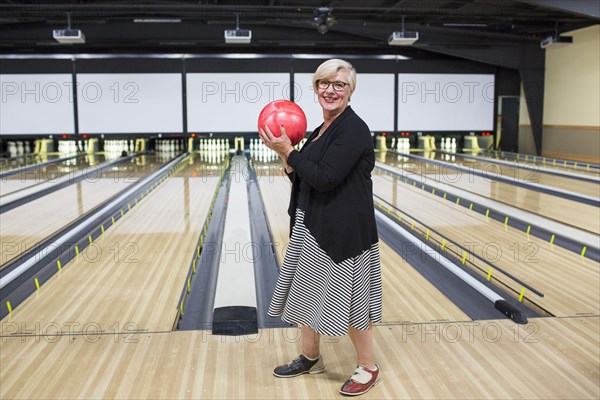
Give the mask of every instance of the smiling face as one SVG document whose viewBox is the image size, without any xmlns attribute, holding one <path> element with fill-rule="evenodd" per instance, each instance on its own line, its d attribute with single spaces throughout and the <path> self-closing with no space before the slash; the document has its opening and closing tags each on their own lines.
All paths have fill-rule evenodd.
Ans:
<svg viewBox="0 0 600 400">
<path fill-rule="evenodd" d="M 335 116 L 341 113 L 348 105 L 352 92 L 348 83 L 348 72 L 344 69 L 340 69 L 336 74 L 318 82 L 317 87 L 317 94 L 319 103 L 323 109 L 324 118 L 327 119 Z M 341 91 L 336 90 L 334 83 L 338 82 L 345 84 Z M 321 89 L 321 84 L 324 82 L 332 83 L 325 89 Z"/>
</svg>

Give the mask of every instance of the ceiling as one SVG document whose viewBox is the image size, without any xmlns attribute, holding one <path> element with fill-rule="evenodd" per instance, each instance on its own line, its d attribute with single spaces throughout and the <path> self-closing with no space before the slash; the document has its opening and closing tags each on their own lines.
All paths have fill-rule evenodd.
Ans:
<svg viewBox="0 0 600 400">
<path fill-rule="evenodd" d="M 432 48 L 477 48 L 497 46 L 513 46 L 525 43 L 538 43 L 541 39 L 559 32 L 566 32 L 599 23 L 599 1 L 523 0 L 454 0 L 450 1 L 418 0 L 338 0 L 324 1 L 268 0 L 240 1 L 215 0 L 207 1 L 82 1 L 3 1 L 0 5 L 0 51 L 11 54 L 62 53 L 114 53 L 125 54 L 156 53 L 230 53 L 234 52 L 289 53 L 398 54 L 414 57 L 426 57 Z M 67 13 L 70 14 L 72 28 L 82 30 L 86 37 L 86 44 L 64 45 L 52 40 L 52 30 L 67 27 Z M 389 46 L 387 40 L 391 32 L 401 30 L 403 17 L 406 31 L 419 31 L 420 40 L 412 46 Z M 252 30 L 252 43 L 242 45 L 224 44 L 223 30 L 236 28 L 236 16 L 239 16 L 239 28 Z M 314 20 L 321 14 L 326 25 L 329 13 L 329 26 L 321 26 L 325 33 L 320 33 Z M 160 23 L 147 20 L 165 20 Z"/>
</svg>

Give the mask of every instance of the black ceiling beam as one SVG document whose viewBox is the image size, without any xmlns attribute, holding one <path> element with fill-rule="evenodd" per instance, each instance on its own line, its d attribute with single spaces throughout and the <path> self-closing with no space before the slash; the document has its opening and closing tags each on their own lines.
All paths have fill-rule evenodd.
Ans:
<svg viewBox="0 0 600 400">
<path fill-rule="evenodd" d="M 600 1 L 596 0 L 516 0 L 520 2 L 545 8 L 547 9 L 563 11 L 575 15 L 588 17 L 600 22 Z"/>
</svg>

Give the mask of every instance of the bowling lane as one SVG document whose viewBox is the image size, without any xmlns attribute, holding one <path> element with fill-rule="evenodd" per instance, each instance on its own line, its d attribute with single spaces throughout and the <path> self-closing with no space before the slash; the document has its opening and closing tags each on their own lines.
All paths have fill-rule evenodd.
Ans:
<svg viewBox="0 0 600 400">
<path fill-rule="evenodd" d="M 154 190 L 133 208 L 90 247 L 81 252 L 80 256 L 62 268 L 61 273 L 54 276 L 34 294 L 12 312 L 11 321 L 23 326 L 38 323 L 42 325 L 49 323 L 65 326 L 70 323 L 77 333 L 87 324 L 105 332 L 125 331 L 171 331 L 177 314 L 177 304 L 194 251 L 220 176 L 205 166 L 196 156 L 184 167 Z"/>
<path fill-rule="evenodd" d="M 504 165 L 495 163 L 491 160 L 487 161 L 478 160 L 464 157 L 460 154 L 450 154 L 432 151 L 419 154 L 428 158 L 459 165 L 468 169 L 468 172 L 457 172 L 450 169 L 434 165 L 427 165 L 427 171 L 437 171 L 438 174 L 459 174 L 471 178 L 477 177 L 471 171 L 483 172 L 486 176 L 482 179 L 489 181 L 496 180 L 495 176 L 499 175 L 512 180 L 516 183 L 531 183 L 576 193 L 597 198 L 600 194 L 600 185 L 597 183 L 587 182 L 568 177 L 549 174 L 537 169 L 540 166 L 534 166 L 534 170 L 510 165 Z M 520 160 L 519 165 L 524 164 Z"/>
<path fill-rule="evenodd" d="M 496 154 L 488 152 L 484 152 L 480 153 L 476 153 L 476 156 L 493 160 L 498 160 L 521 163 L 524 162 L 542 168 L 572 173 L 594 177 L 600 177 L 600 170 L 596 167 L 590 166 L 588 169 L 588 162 L 577 162 L 577 167 L 572 163 L 575 161 L 570 161 L 571 164 L 565 164 L 564 160 L 562 161 L 538 156 L 537 159 L 530 155 L 520 154 L 518 159 L 514 153 L 510 155 L 505 154 L 503 156 L 499 151 Z"/>
<path fill-rule="evenodd" d="M 63 158 L 65 156 L 58 153 L 46 153 L 42 154 L 36 153 L 31 153 L 29 154 L 23 154 L 25 155 L 9 158 L 0 158 L 0 171 L 4 172 L 5 171 L 27 166 L 33 165 L 45 162 L 54 160 L 59 158 Z"/>
<path fill-rule="evenodd" d="M 48 165 L 38 169 L 19 172 L 15 174 L 0 178 L 0 197 L 10 194 L 44 183 L 56 183 L 60 181 L 61 177 L 78 172 L 97 165 L 106 161 L 104 154 L 90 154 L 71 159 L 58 163 Z"/>
<path fill-rule="evenodd" d="M 487 218 L 483 215 L 469 211 L 468 209 L 387 176 L 375 174 L 373 178 L 375 194 L 450 240 L 468 249 L 472 249 L 474 253 L 545 294 L 543 299 L 527 289 L 525 297 L 558 316 L 571 316 L 590 313 L 595 314 L 600 313 L 600 271 L 597 263 L 564 249 L 553 246 L 544 241 Z M 493 277 L 514 290 L 513 296 L 517 297 L 522 286 L 508 278 L 498 271 L 494 271 Z M 473 262 L 481 268 L 483 274 L 487 274 L 490 265 L 474 258 Z M 442 238 L 432 233 L 430 237 L 442 242 Z M 462 251 L 454 247 L 460 258 Z"/>
<path fill-rule="evenodd" d="M 256 172 L 258 182 L 265 210 L 267 211 L 267 218 L 270 230 L 273 237 L 273 244 L 278 261 L 280 266 L 282 263 L 289 240 L 289 217 L 287 212 L 290 196 L 291 184 L 287 176 L 283 175 L 282 168 L 280 163 L 266 163 L 254 162 L 253 166 Z"/>
<path fill-rule="evenodd" d="M 422 276 L 406 261 L 384 242 L 380 240 L 380 251 L 382 262 L 383 300 L 383 324 L 393 324 L 411 322 L 415 323 L 445 320 L 452 321 L 464 321 L 470 318 Z M 254 166 L 259 178 L 259 185 L 276 249 L 282 249 L 276 253 L 281 264 L 289 240 L 289 218 L 287 211 L 291 187 L 288 178 L 280 175 L 281 163 L 263 163 L 255 162 Z"/>
<path fill-rule="evenodd" d="M 379 152 L 377 156 L 379 161 L 403 170 L 407 177 L 445 184 L 501 202 L 557 221 L 583 229 L 596 234 L 600 234 L 600 208 L 532 190 L 468 173 L 464 173 L 448 168 L 419 161 L 391 152 Z"/>
<path fill-rule="evenodd" d="M 94 175 L 75 184 L 70 185 L 1 214 L 0 241 L 0 265 L 3 265 L 27 251 L 44 239 L 87 212 L 99 204 L 162 166 L 170 158 L 158 158 L 152 155 L 141 155 L 128 162 L 127 166 L 121 165 L 102 172 L 99 176 Z"/>
</svg>

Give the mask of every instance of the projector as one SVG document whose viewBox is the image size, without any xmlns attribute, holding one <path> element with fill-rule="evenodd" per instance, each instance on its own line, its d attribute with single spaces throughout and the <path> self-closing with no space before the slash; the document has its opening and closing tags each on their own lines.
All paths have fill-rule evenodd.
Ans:
<svg viewBox="0 0 600 400">
<path fill-rule="evenodd" d="M 225 43 L 230 43 L 245 44 L 251 42 L 252 34 L 251 30 L 236 29 L 234 30 L 225 30 L 224 33 Z"/>
<path fill-rule="evenodd" d="M 405 46 L 411 45 L 419 39 L 419 32 L 399 31 L 397 32 L 393 32 L 390 36 L 388 40 L 388 45 Z"/>
<path fill-rule="evenodd" d="M 570 36 L 549 36 L 541 41 L 540 44 L 541 48 L 546 48 L 550 46 L 555 47 L 560 47 L 573 43 L 573 38 Z"/>
<path fill-rule="evenodd" d="M 80 29 L 57 29 L 53 31 L 53 38 L 60 43 L 67 44 L 78 44 L 85 43 L 85 36 Z"/>
</svg>

